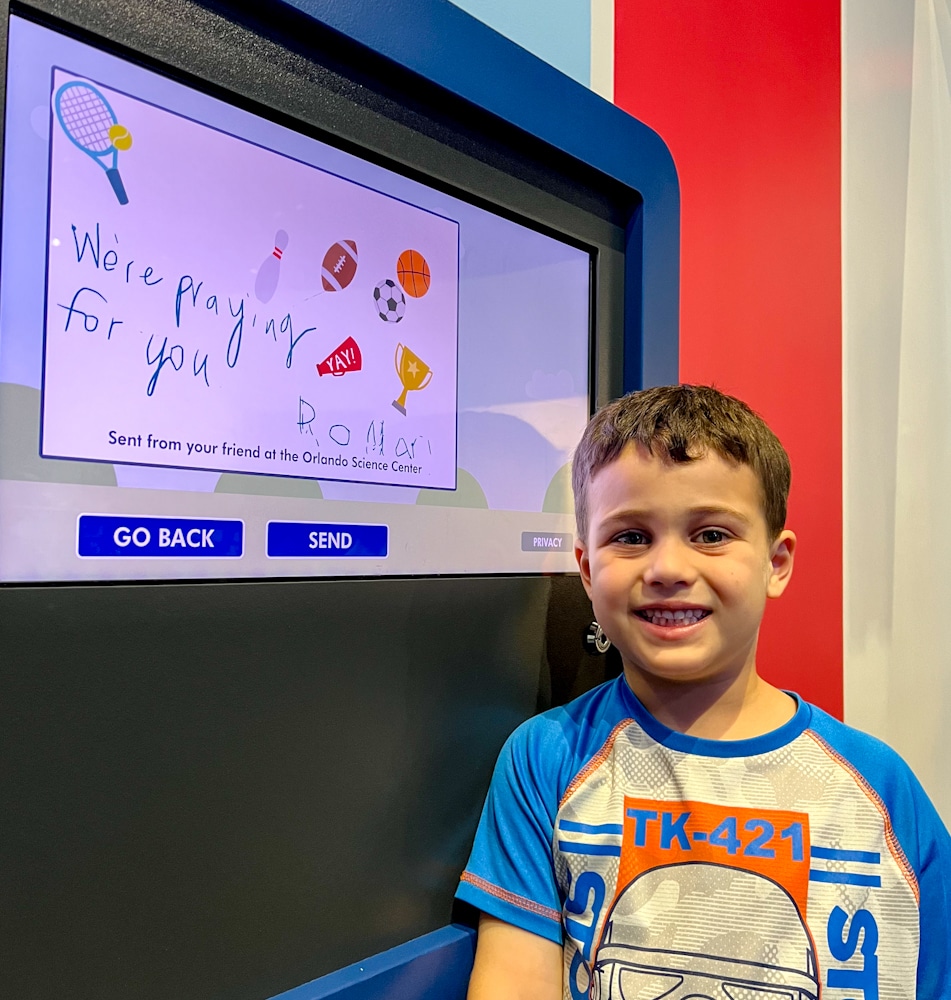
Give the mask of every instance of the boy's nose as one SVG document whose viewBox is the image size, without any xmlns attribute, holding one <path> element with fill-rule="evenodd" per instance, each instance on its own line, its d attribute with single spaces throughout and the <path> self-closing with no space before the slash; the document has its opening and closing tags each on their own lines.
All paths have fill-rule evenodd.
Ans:
<svg viewBox="0 0 951 1000">
<path fill-rule="evenodd" d="M 645 584 L 656 587 L 676 587 L 689 586 L 694 582 L 696 575 L 689 546 L 677 539 L 655 540 L 650 549 L 648 565 L 645 574 Z"/>
</svg>

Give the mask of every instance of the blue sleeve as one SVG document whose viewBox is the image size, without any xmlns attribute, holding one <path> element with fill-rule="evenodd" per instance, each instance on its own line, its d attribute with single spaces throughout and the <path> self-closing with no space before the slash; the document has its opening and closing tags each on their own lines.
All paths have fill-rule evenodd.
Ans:
<svg viewBox="0 0 951 1000">
<path fill-rule="evenodd" d="M 917 1000 L 951 1000 L 951 838 L 933 806 L 912 774 L 911 777 L 918 791 L 914 817 L 918 837 L 916 867 L 921 894 L 920 907 L 921 949 L 919 956 Z"/>
<path fill-rule="evenodd" d="M 565 756 L 551 745 L 555 733 L 548 732 L 545 717 L 539 717 L 524 724 L 508 739 L 500 754 L 477 831 L 472 852 L 456 895 L 486 913 L 557 943 L 562 944 L 561 902 L 556 884 L 552 851 L 553 829 L 558 803 L 558 761 Z"/>
<path fill-rule="evenodd" d="M 917 878 L 919 889 L 919 915 L 920 945 L 916 996 L 917 1000 L 951 1000 L 951 836 L 924 790 L 911 770 L 896 752 L 878 740 L 845 726 L 813 707 L 813 728 L 858 769 L 885 805 L 896 837 Z"/>
</svg>

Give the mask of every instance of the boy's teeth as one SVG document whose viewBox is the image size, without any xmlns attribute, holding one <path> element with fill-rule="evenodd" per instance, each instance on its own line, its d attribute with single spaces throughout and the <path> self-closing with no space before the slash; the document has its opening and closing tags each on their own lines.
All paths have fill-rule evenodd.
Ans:
<svg viewBox="0 0 951 1000">
<path fill-rule="evenodd" d="M 671 625 L 680 624 L 689 625 L 700 621 L 706 616 L 707 612 L 701 609 L 672 610 L 668 609 L 645 609 L 640 613 L 644 618 L 654 624 L 663 625 Z"/>
</svg>

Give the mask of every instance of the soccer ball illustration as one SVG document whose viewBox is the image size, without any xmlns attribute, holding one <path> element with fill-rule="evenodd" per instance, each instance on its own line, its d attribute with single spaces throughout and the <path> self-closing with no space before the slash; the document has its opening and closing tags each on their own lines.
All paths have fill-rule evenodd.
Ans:
<svg viewBox="0 0 951 1000">
<path fill-rule="evenodd" d="M 399 289 L 394 281 L 387 279 L 375 285 L 373 293 L 374 301 L 380 318 L 387 322 L 398 322 L 404 317 L 406 302 L 403 292 Z"/>
</svg>

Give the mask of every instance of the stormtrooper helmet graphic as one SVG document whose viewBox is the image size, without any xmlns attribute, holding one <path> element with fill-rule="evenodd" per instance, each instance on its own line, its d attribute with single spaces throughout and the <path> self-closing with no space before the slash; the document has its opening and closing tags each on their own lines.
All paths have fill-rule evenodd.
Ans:
<svg viewBox="0 0 951 1000">
<path fill-rule="evenodd" d="M 639 875 L 620 893 L 609 912 L 590 983 L 592 1000 L 819 1000 L 815 947 L 792 896 L 778 883 L 758 873 L 703 861 L 657 867 Z"/>
</svg>

